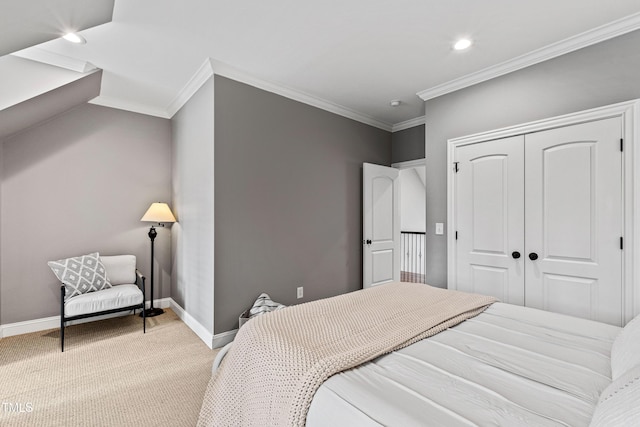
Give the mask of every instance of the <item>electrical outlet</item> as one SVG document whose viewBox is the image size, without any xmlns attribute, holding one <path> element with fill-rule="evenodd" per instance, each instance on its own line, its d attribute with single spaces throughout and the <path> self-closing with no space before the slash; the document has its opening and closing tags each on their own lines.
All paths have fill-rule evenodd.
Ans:
<svg viewBox="0 0 640 427">
<path fill-rule="evenodd" d="M 303 287 L 297 287 L 297 299 L 299 299 L 303 298 Z"/>
</svg>

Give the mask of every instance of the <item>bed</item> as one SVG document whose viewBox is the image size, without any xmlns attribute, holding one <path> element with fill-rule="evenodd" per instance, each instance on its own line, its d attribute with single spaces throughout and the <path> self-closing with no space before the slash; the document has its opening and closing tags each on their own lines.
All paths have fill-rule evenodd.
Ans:
<svg viewBox="0 0 640 427">
<path fill-rule="evenodd" d="M 490 303 L 479 312 L 438 333 L 329 376 L 314 391 L 302 422 L 310 427 L 335 426 L 575 426 L 623 426 L 640 425 L 640 345 L 640 321 L 633 320 L 625 329 L 610 325 L 539 310 L 495 302 Z M 219 418 L 202 416 L 200 425 L 266 425 L 291 424 L 268 421 L 247 413 L 227 424 Z"/>
</svg>

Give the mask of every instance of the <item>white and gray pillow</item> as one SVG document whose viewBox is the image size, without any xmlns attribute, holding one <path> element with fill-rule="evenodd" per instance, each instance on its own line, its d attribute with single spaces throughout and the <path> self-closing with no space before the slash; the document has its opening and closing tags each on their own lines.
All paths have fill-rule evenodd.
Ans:
<svg viewBox="0 0 640 427">
<path fill-rule="evenodd" d="M 618 335 L 615 339 L 611 351 L 611 358 L 612 380 L 615 380 L 623 374 L 637 365 L 640 365 L 640 316 L 637 316 L 628 323 Z"/>
<path fill-rule="evenodd" d="M 596 407 L 590 426 L 591 427 L 621 427 L 636 426 L 640 425 L 640 405 L 637 404 L 640 400 L 640 366 L 639 364 L 621 375 L 608 386 L 603 392 Z"/>
<path fill-rule="evenodd" d="M 267 293 L 262 293 L 256 300 L 250 310 L 249 309 L 250 318 L 261 314 L 266 313 L 284 308 L 284 305 L 273 301 Z"/>
<path fill-rule="evenodd" d="M 81 256 L 53 261 L 49 261 L 48 264 L 56 276 L 65 286 L 65 300 L 79 295 L 104 289 L 110 288 L 111 284 L 107 276 L 106 270 L 100 259 L 98 252 Z"/>
</svg>

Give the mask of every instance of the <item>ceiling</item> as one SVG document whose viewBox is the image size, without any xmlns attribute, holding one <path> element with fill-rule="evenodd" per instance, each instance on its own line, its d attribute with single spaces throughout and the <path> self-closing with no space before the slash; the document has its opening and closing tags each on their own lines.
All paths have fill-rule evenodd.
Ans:
<svg viewBox="0 0 640 427">
<path fill-rule="evenodd" d="M 360 120 L 385 128 L 424 115 L 423 100 L 415 94 L 438 94 L 563 53 L 601 39 L 640 28 L 640 0 L 534 0 L 524 1 L 502 0 L 355 0 L 345 1 L 247 0 L 243 1 L 197 0 L 114 0 L 31 0 L 27 2 L 2 2 L 1 8 L 9 7 L 10 16 L 0 12 L 0 25 L 17 24 L 41 8 L 50 8 L 57 3 L 66 7 L 101 11 L 113 5 L 112 21 L 79 32 L 87 39 L 87 44 L 75 45 L 60 39 L 51 40 L 22 53 L 28 57 L 50 63 L 55 56 L 83 64 L 90 63 L 103 70 L 100 96 L 92 102 L 164 117 L 171 117 L 171 106 L 194 75 L 208 58 L 227 64 L 259 81 L 339 110 Z M 0 54 L 33 45 L 34 38 L 20 33 L 14 38 L 0 37 Z M 450 45 L 462 35 L 473 39 L 474 45 L 466 51 L 454 51 Z M 45 24 L 39 14 L 41 29 L 36 21 L 31 30 L 55 34 L 52 28 L 62 20 L 60 16 Z M 402 101 L 398 108 L 389 105 L 394 98 Z M 0 94 L 9 83 L 0 81 Z M 607 33 L 601 26 L 615 29 Z"/>
</svg>

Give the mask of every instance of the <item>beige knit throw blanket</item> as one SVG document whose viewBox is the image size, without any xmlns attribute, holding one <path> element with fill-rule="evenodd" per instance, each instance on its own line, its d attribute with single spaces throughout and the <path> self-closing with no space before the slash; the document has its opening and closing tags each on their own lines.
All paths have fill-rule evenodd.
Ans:
<svg viewBox="0 0 640 427">
<path fill-rule="evenodd" d="M 304 426 L 311 401 L 316 391 L 326 379 L 333 375 L 433 335 L 480 313 L 496 299 L 489 297 L 441 289 L 422 284 L 395 282 L 322 300 L 290 307 L 254 318 L 240 329 L 230 350 L 208 384 L 197 426 Z"/>
</svg>

